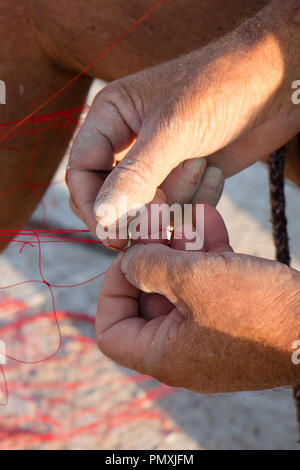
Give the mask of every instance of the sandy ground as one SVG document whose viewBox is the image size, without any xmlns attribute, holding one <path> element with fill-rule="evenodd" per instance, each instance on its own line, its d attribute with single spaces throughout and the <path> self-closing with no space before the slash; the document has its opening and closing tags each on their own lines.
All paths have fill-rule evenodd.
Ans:
<svg viewBox="0 0 300 470">
<path fill-rule="evenodd" d="M 9 403 L 0 408 L 0 448 L 83 449 L 296 449 L 297 434 L 293 403 L 290 390 L 232 394 L 221 396 L 201 396 L 185 390 L 176 390 L 116 365 L 102 356 L 95 345 L 93 325 L 89 318 L 94 316 L 97 297 L 102 277 L 78 287 L 57 288 L 53 290 L 63 341 L 62 349 L 55 358 L 39 364 L 21 364 L 9 359 L 4 367 L 9 393 Z M 267 172 L 263 164 L 258 164 L 227 181 L 223 197 L 218 207 L 229 229 L 231 243 L 235 251 L 270 258 L 274 257 L 269 214 Z M 30 362 L 50 355 L 57 348 L 58 336 L 52 313 L 53 307 L 49 290 L 44 284 L 31 282 L 0 291 L 0 310 L 2 325 L 11 323 L 14 327 L 4 333 L 8 354 Z M 43 274 L 49 282 L 60 285 L 70 285 L 80 283 L 105 271 L 115 255 L 93 243 L 41 243 Z M 69 212 L 66 187 L 63 182 L 64 162 L 58 172 L 40 207 L 35 212 L 28 226 L 38 228 L 46 212 L 45 225 L 68 229 L 80 229 L 85 227 Z M 10 246 L 0 259 L 1 285 L 5 286 L 27 280 L 40 279 L 38 267 L 38 246 L 25 245 L 20 254 L 20 244 L 16 243 Z M 299 191 L 287 185 L 288 217 L 294 268 L 300 268 L 300 221 L 298 215 Z M 24 317 L 24 323 L 17 322 Z"/>
</svg>

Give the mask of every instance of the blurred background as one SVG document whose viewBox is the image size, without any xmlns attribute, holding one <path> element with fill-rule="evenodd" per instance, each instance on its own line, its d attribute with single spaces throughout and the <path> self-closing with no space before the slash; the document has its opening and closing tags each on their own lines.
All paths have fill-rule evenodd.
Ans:
<svg viewBox="0 0 300 470">
<path fill-rule="evenodd" d="M 64 177 L 67 155 L 45 196 L 26 227 L 29 232 L 22 232 L 0 257 L 1 282 L 0 299 L 0 339 L 6 343 L 7 363 L 1 367 L 5 375 L 0 377 L 0 449 L 297 449 L 297 428 L 291 391 L 287 389 L 264 392 L 231 394 L 218 396 L 201 396 L 185 390 L 177 390 L 116 365 L 100 353 L 95 342 L 94 319 L 98 292 L 105 272 L 116 255 L 103 247 L 86 232 L 79 232 L 87 229 L 70 211 Z M 224 193 L 218 208 L 228 226 L 232 248 L 237 252 L 273 259 L 274 253 L 270 220 L 267 167 L 259 163 L 226 182 Z M 299 190 L 287 183 L 286 188 L 287 208 L 293 267 L 300 269 L 300 247 Z M 95 81 L 89 95 L 89 103 L 103 83 Z M 57 286 L 50 289 L 41 280 L 40 271 L 48 282 Z M 39 244 L 33 230 L 39 230 Z"/>
</svg>

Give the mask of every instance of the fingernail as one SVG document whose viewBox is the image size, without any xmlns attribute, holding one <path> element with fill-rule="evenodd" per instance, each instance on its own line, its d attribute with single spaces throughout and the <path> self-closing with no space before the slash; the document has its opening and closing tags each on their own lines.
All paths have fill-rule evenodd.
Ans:
<svg viewBox="0 0 300 470">
<path fill-rule="evenodd" d="M 213 206 L 216 206 L 221 196 L 223 190 L 224 182 L 224 174 L 221 168 L 214 166 L 210 166 L 205 169 L 204 175 L 194 196 L 192 202 L 194 204 L 207 203 Z"/>
<path fill-rule="evenodd" d="M 105 205 L 107 201 L 107 198 L 105 194 L 103 195 L 102 195 L 98 198 L 96 200 L 94 204 L 94 213 L 97 220 L 99 220 L 99 218 L 103 217 L 103 211 L 102 207 L 104 203 Z"/>
<path fill-rule="evenodd" d="M 190 203 L 204 172 L 206 166 L 206 162 L 205 158 L 193 158 L 185 161 L 173 170 L 162 185 L 163 190 L 166 192 L 168 201 L 171 204 L 175 202 L 181 204 Z"/>
<path fill-rule="evenodd" d="M 126 275 L 128 271 L 129 262 L 129 258 L 128 251 L 123 257 L 121 261 L 121 271 Z"/>
<path fill-rule="evenodd" d="M 99 199 L 97 199 L 94 205 L 94 214 L 97 221 L 96 234 L 100 240 L 127 240 L 127 219 L 122 216 L 120 218 L 120 207 L 116 206 L 115 201 L 113 197 L 109 197 L 107 194 L 103 194 Z"/>
<path fill-rule="evenodd" d="M 133 254 L 135 251 L 135 246 L 133 246 L 125 253 L 121 261 L 121 268 L 122 272 L 126 275 L 127 274 L 129 270 L 129 266 L 132 259 Z"/>
<path fill-rule="evenodd" d="M 125 275 L 128 274 L 129 268 L 131 263 L 133 259 L 136 255 L 137 251 L 144 247 L 140 245 L 135 245 L 131 247 L 130 247 L 126 253 L 124 253 L 124 254 L 121 261 L 121 269 L 122 271 Z"/>
<path fill-rule="evenodd" d="M 79 211 L 79 208 L 77 204 L 72 196 L 70 196 L 70 201 L 74 208 Z"/>
<path fill-rule="evenodd" d="M 183 165 L 184 169 L 184 177 L 190 182 L 195 185 L 197 185 L 205 170 L 206 165 L 206 161 L 205 159 L 201 157 L 197 158 L 190 159 L 185 161 Z"/>
</svg>

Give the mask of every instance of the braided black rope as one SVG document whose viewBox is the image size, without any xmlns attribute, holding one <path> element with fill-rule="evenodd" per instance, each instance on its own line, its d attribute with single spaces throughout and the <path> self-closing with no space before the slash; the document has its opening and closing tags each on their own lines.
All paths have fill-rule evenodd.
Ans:
<svg viewBox="0 0 300 470">
<path fill-rule="evenodd" d="M 287 225 L 287 221 L 285 211 L 284 177 L 284 171 L 286 155 L 286 150 L 284 146 L 271 155 L 269 159 L 269 174 L 270 192 L 271 212 L 273 228 L 273 235 L 276 251 L 276 259 L 282 263 L 290 266 L 290 258 L 289 243 Z M 299 435 L 299 444 L 300 442 L 300 385 L 298 385 L 293 388 L 293 393 L 295 401 Z"/>
</svg>

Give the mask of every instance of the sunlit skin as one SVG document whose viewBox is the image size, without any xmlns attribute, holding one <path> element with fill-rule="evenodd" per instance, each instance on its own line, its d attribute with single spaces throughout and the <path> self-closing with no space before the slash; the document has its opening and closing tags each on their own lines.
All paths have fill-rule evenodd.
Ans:
<svg viewBox="0 0 300 470">
<path fill-rule="evenodd" d="M 255 257 L 235 255 L 230 247 L 226 228 L 220 215 L 213 207 L 205 205 L 204 249 L 197 252 L 184 250 L 186 238 L 173 240 L 170 246 L 145 240 L 118 257 L 110 267 L 100 290 L 96 323 L 97 337 L 100 349 L 109 357 L 127 367 L 152 376 L 169 385 L 187 388 L 200 393 L 212 393 L 266 388 L 295 384 L 299 378 L 299 369 L 291 363 L 291 345 L 299 331 L 299 273 L 275 262 L 267 262 Z"/>
<path fill-rule="evenodd" d="M 165 0 L 161 6 L 125 40 L 42 111 L 52 113 L 83 103 L 92 78 L 99 77 L 112 82 L 96 98 L 72 149 L 67 176 L 72 208 L 94 233 L 98 222 L 105 226 L 110 220 L 96 220 L 99 197 L 115 205 L 120 194 L 126 194 L 130 202 L 150 203 L 159 188 L 164 190 L 168 202 L 208 202 L 215 205 L 222 191 L 223 174 L 227 177 L 242 170 L 292 139 L 300 130 L 300 109 L 291 102 L 291 82 L 300 78 L 299 7 L 297 0 L 278 1 L 228 0 L 225 8 L 223 0 Z M 159 292 L 177 308 L 162 321 L 161 299 L 142 296 L 147 317 L 155 316 L 154 323 L 162 325 L 149 353 L 149 336 L 140 341 L 135 324 L 128 328 L 113 326 L 99 337 L 100 347 L 106 354 L 124 365 L 149 373 L 163 381 L 201 392 L 241 390 L 291 384 L 300 380 L 299 369 L 291 365 L 291 343 L 300 337 L 298 316 L 299 274 L 279 264 L 230 252 L 225 227 L 212 208 L 207 210 L 220 222 L 210 230 L 210 215 L 207 216 L 207 242 L 216 234 L 219 240 L 227 240 L 222 249 L 212 243 L 205 253 L 185 253 L 155 244 L 147 247 L 133 247 L 110 268 L 108 278 L 113 275 L 112 292 L 102 296 L 107 297 L 108 307 L 100 306 L 99 322 L 112 318 L 113 302 L 117 305 L 116 314 L 127 315 L 123 297 L 132 295 L 136 317 L 138 289 L 158 293 L 154 280 L 159 281 Z M 20 0 L 12 11 L 9 0 L 0 0 L 3 22 L 0 32 L 2 48 L 1 77 L 7 84 L 7 105 L 2 107 L 2 122 L 22 119 L 32 108 L 32 102 L 40 102 L 68 81 L 133 23 L 153 4 L 153 0 L 102 0 L 90 0 L 88 9 L 86 0 Z M 66 149 L 71 134 L 70 128 L 63 139 L 58 139 L 56 131 L 42 133 L 29 184 L 24 185 L 36 143 L 34 135 L 10 136 L 1 150 L 3 161 L 0 184 L 4 193 L 0 200 L 1 227 L 18 229 L 23 226 L 41 197 Z M 163 330 L 174 319 L 181 319 L 171 342 L 166 342 Z M 125 339 L 134 350 L 126 350 Z M 265 2 L 271 5 L 261 11 Z M 147 331 L 154 324 L 148 321 Z M 145 321 L 139 316 L 135 322 Z"/>
<path fill-rule="evenodd" d="M 104 216 L 97 214 L 97 207 L 103 204 L 112 204 L 117 210 L 119 195 L 127 194 L 129 210 L 133 205 L 149 203 L 153 198 L 158 187 L 163 187 L 171 176 L 170 172 L 188 158 L 207 157 L 208 163 L 220 166 L 226 176 L 230 176 L 257 161 L 265 158 L 292 138 L 300 129 L 300 106 L 296 106 L 291 99 L 293 82 L 300 73 L 300 55 L 297 38 L 300 21 L 300 8 L 297 2 L 292 0 L 285 3 L 273 0 L 266 8 L 234 31 L 218 41 L 173 60 L 113 82 L 98 94 L 73 145 L 67 173 L 67 180 L 73 205 L 90 228 L 95 229 L 95 217 L 103 228 L 115 222 L 115 213 L 111 211 Z M 116 155 L 126 149 L 126 153 L 115 169 Z M 101 172 L 113 170 L 104 181 Z M 197 185 L 201 185 L 201 178 L 196 179 Z M 197 195 L 197 189 L 190 199 Z"/>
<path fill-rule="evenodd" d="M 96 97 L 91 110 L 73 146 L 67 180 L 77 214 L 94 230 L 96 225 L 95 216 L 101 227 L 109 226 L 117 220 L 114 211 L 103 214 L 98 210 L 102 203 L 117 207 L 118 196 L 126 194 L 130 204 L 145 204 L 152 200 L 158 187 L 166 189 L 166 197 L 170 200 L 168 174 L 188 157 L 207 156 L 208 164 L 217 164 L 228 176 L 263 158 L 285 143 L 299 131 L 300 109 L 291 102 L 291 84 L 299 72 L 299 54 L 296 31 L 300 21 L 298 2 L 281 3 L 274 1 L 264 12 L 223 40 L 175 60 L 115 82 Z M 185 253 L 156 245 L 133 247 L 112 265 L 100 294 L 97 321 L 99 346 L 104 353 L 121 364 L 153 376 L 166 383 L 205 393 L 259 389 L 296 384 L 300 379 L 300 371 L 291 361 L 292 343 L 300 335 L 299 318 L 299 273 L 278 263 L 229 252 L 225 242 L 220 252 L 212 242 L 208 253 Z M 118 152 L 130 146 L 128 152 L 103 183 L 99 170 L 111 170 L 116 161 L 113 151 Z M 163 295 L 175 306 L 167 315 L 163 308 L 162 299 L 141 297 L 138 291 Z M 210 217 L 206 216 L 206 240 L 216 232 L 225 240 L 226 232 L 223 223 L 210 230 Z M 282 9 L 282 16 L 274 14 L 275 6 Z M 194 200 L 197 195 L 197 188 L 189 202 L 205 202 Z M 154 303 L 146 309 L 144 302 Z M 289 42 L 293 34 L 295 39 L 294 43 Z"/>
</svg>

